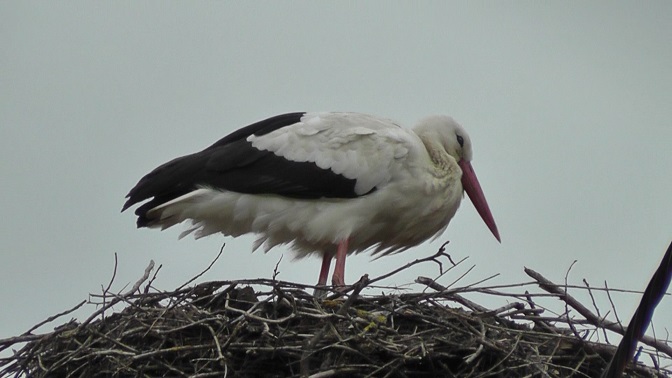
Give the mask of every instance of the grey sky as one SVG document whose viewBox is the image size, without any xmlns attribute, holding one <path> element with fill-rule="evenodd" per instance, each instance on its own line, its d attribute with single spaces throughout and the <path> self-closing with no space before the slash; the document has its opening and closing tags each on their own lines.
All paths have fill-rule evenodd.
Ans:
<svg viewBox="0 0 672 378">
<path fill-rule="evenodd" d="M 376 276 L 436 250 L 443 240 L 452 240 L 448 250 L 457 259 L 467 256 L 476 267 L 461 283 L 467 284 L 500 272 L 493 284 L 528 281 L 522 267 L 532 268 L 560 283 L 573 260 L 577 260 L 569 280 L 632 289 L 643 289 L 672 237 L 672 123 L 672 22 L 672 2 L 379 2 L 114 2 L 0 2 L 0 165 L 2 170 L 0 296 L 5 310 L 0 312 L 0 338 L 18 334 L 40 321 L 77 303 L 110 279 L 115 251 L 120 257 L 115 289 L 136 281 L 151 258 L 164 265 L 155 286 L 167 290 L 175 288 L 207 266 L 225 240 L 227 245 L 223 258 L 202 280 L 269 277 L 284 250 L 250 254 L 253 237 L 177 240 L 178 228 L 165 231 L 136 230 L 132 213 L 119 214 L 126 193 L 147 171 L 175 157 L 200 150 L 238 127 L 281 112 L 335 110 L 364 112 L 392 118 L 409 126 L 427 114 L 450 113 L 469 131 L 474 145 L 474 166 L 502 235 L 502 245 L 497 243 L 466 200 L 444 235 L 432 244 L 424 244 L 403 254 L 371 262 L 367 255 L 351 256 L 346 267 L 346 281 L 353 282 L 365 273 Z M 293 261 L 288 253 L 280 263 L 281 278 L 311 284 L 317 280 L 319 259 Z M 672 298 L 665 298 L 655 317 L 657 331 L 672 327 Z M 639 298 L 630 294 L 614 298 L 621 318 L 628 320 Z M 435 267 L 426 266 L 392 278 L 387 284 L 403 286 L 420 274 L 435 275 Z M 448 284 L 458 273 L 444 278 Z"/>
</svg>

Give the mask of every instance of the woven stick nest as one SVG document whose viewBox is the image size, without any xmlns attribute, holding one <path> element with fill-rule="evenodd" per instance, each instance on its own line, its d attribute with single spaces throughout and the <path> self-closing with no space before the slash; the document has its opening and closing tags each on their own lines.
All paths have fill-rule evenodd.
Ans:
<svg viewBox="0 0 672 378">
<path fill-rule="evenodd" d="M 535 301 L 549 293 L 506 293 L 502 290 L 521 286 L 446 288 L 429 278 L 419 277 L 417 282 L 426 286 L 420 293 L 366 295 L 373 284 L 413 265 L 448 257 L 442 249 L 436 255 L 417 260 L 386 275 L 370 280 L 366 276 L 346 291 L 319 300 L 309 293 L 310 286 L 270 279 L 208 282 L 189 286 L 199 276 L 172 292 L 159 291 L 152 287 L 153 262 L 132 289 L 125 293 L 114 294 L 108 289 L 90 299 L 100 307 L 84 322 L 70 321 L 45 334 L 34 335 L 31 330 L 22 335 L 0 341 L 0 351 L 20 343 L 25 344 L 10 357 L 0 359 L 0 376 L 61 377 L 137 376 L 236 377 L 599 377 L 615 350 L 615 345 L 585 341 L 586 332 L 623 329 L 618 323 L 607 323 L 585 308 L 577 310 L 584 318 L 564 315 L 548 317 Z M 628 377 L 672 377 L 664 364 L 669 364 L 672 353 L 669 344 L 648 337 L 643 354 L 652 355 L 653 364 L 629 363 L 625 372 Z M 465 298 L 468 291 L 506 297 L 509 303 L 501 308 L 489 310 Z M 559 287 L 532 271 L 527 271 L 542 289 L 550 285 L 569 308 L 581 305 Z M 37 325 L 33 329 L 80 308 L 86 301 Z M 126 304 L 122 310 L 112 313 L 112 305 Z"/>
</svg>

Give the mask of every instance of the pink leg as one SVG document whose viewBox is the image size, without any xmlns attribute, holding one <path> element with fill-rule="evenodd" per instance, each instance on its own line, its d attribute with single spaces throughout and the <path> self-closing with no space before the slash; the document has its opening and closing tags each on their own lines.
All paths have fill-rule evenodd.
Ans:
<svg viewBox="0 0 672 378">
<path fill-rule="evenodd" d="M 348 250 L 348 239 L 343 239 L 338 245 L 336 256 L 336 263 L 334 271 L 332 278 L 332 284 L 336 287 L 344 287 L 345 285 L 344 276 L 345 262 Z"/>
<path fill-rule="evenodd" d="M 320 273 L 318 281 L 317 286 L 326 286 L 327 279 L 331 262 L 333 256 L 329 254 L 324 254 Z"/>
</svg>

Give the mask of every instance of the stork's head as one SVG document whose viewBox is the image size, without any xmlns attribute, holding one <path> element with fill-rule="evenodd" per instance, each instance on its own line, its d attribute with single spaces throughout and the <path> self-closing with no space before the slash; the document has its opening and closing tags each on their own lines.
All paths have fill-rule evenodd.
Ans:
<svg viewBox="0 0 672 378">
<path fill-rule="evenodd" d="M 416 133 L 424 139 L 439 143 L 444 150 L 458 162 L 462 160 L 471 161 L 472 157 L 472 152 L 471 141 L 469 136 L 462 126 L 451 117 L 443 115 L 434 115 L 421 120 L 415 128 Z"/>
<path fill-rule="evenodd" d="M 426 118 L 420 121 L 414 130 L 421 136 L 421 138 L 430 140 L 434 142 L 438 142 L 445 151 L 455 159 L 462 171 L 462 175 L 461 180 L 463 188 L 471 200 L 480 215 L 497 240 L 501 241 L 495 222 L 475 173 L 471 164 L 472 156 L 472 147 L 470 138 L 462 126 L 449 116 L 439 115 Z"/>
</svg>

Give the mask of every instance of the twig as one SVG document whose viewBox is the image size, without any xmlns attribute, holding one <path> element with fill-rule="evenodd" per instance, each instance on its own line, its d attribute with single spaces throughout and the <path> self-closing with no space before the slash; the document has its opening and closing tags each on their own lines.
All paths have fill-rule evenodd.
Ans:
<svg viewBox="0 0 672 378">
<path fill-rule="evenodd" d="M 638 340 L 643 336 L 657 306 L 662 299 L 664 294 L 669 286 L 672 279 L 672 243 L 670 243 L 662 260 L 658 268 L 651 279 L 637 308 L 629 324 L 616 352 L 613 356 L 603 375 L 604 378 L 616 378 L 621 376 L 627 364 L 631 359 L 637 346 Z"/>
<path fill-rule="evenodd" d="M 213 265 L 217 262 L 220 256 L 221 256 L 226 245 L 227 244 L 223 243 L 217 255 L 205 269 L 200 273 L 189 280 L 181 286 L 176 289 L 176 291 L 178 291 L 184 288 L 190 284 L 195 281 L 208 271 L 210 270 Z"/>
<path fill-rule="evenodd" d="M 118 257 L 116 251 L 114 254 L 114 264 L 113 273 L 107 287 L 102 289 L 103 297 L 103 307 L 106 307 L 106 298 L 105 294 L 109 292 L 112 285 L 116 276 L 118 264 Z M 105 313 L 104 312 L 101 314 L 103 319 L 105 317 Z"/>
<path fill-rule="evenodd" d="M 163 265 L 161 264 L 159 264 L 159 265 L 155 271 L 154 274 L 145 287 L 144 293 L 142 294 L 147 295 L 149 292 L 150 288 L 151 288 L 153 283 L 156 279 Z"/>
<path fill-rule="evenodd" d="M 85 321 L 81 323 L 78 327 L 80 329 L 87 326 L 90 322 L 101 314 L 109 308 L 120 302 L 126 298 L 130 297 L 137 291 L 144 281 L 148 279 L 151 272 L 155 263 L 151 259 L 149 265 L 145 269 L 143 276 L 137 281 L 131 289 L 124 294 L 117 296 L 111 301 L 105 305 L 88 317 Z"/>
<path fill-rule="evenodd" d="M 309 368 L 310 356 L 313 352 L 318 342 L 322 339 L 324 335 L 331 326 L 331 323 L 327 323 L 310 339 L 307 341 L 300 363 L 301 372 L 302 376 L 307 376 L 310 370 Z M 358 282 L 353 285 L 353 291 L 343 305 L 341 306 L 336 314 L 341 316 L 345 315 L 352 304 L 359 295 L 360 292 L 370 283 L 368 275 L 363 275 Z"/>
<path fill-rule="evenodd" d="M 448 242 L 446 242 L 438 252 L 430 256 L 425 258 L 417 259 L 405 265 L 390 272 L 377 277 L 370 280 L 369 283 L 370 284 L 380 281 L 398 273 L 415 265 L 426 262 L 431 261 L 436 262 L 440 267 L 441 272 L 442 270 L 442 265 L 438 258 L 442 256 L 448 258 L 452 262 L 449 255 L 445 252 L 443 248 Z M 453 262 L 453 267 L 465 260 L 464 259 L 455 264 Z"/>
<path fill-rule="evenodd" d="M 605 287 L 605 290 L 606 294 L 611 306 L 614 315 L 616 319 L 617 324 L 620 326 L 624 333 L 624 331 L 625 331 L 621 321 L 618 315 L 618 313 L 615 305 L 612 299 L 608 285 L 606 279 L 604 283 Z"/>
<path fill-rule="evenodd" d="M 19 336 L 2 339 L 0 339 L 0 352 L 17 343 L 36 340 L 45 336 L 43 335 L 33 335 L 32 332 L 42 326 L 60 317 L 71 313 L 77 310 L 84 305 L 88 301 L 84 300 L 70 309 L 49 317 L 43 321 L 35 325 L 21 335 Z M 68 329 L 64 328 L 61 330 L 64 331 Z"/>
<path fill-rule="evenodd" d="M 144 282 L 148 279 L 151 272 L 154 267 L 155 264 L 153 260 L 150 260 L 150 264 L 146 267 L 143 275 L 126 294 L 122 295 L 125 297 L 132 295 L 139 290 L 139 289 L 143 282 Z"/>
<path fill-rule="evenodd" d="M 603 316 L 601 314 L 599 308 L 596 303 L 595 298 L 591 289 L 591 287 L 588 282 L 587 279 L 583 278 L 583 282 L 588 292 L 591 299 L 592 304 L 596 311 L 598 319 L 599 317 L 600 321 L 603 321 L 607 319 L 608 313 Z M 603 328 L 601 329 L 604 335 L 605 341 L 605 342 L 609 343 L 608 335 L 607 334 L 606 329 Z M 599 334 L 598 337 L 599 339 Z"/>
<path fill-rule="evenodd" d="M 457 302 L 473 310 L 485 313 L 489 312 L 490 310 L 476 303 L 469 300 L 458 294 L 454 291 L 437 283 L 433 280 L 427 277 L 419 276 L 414 282 L 425 285 L 439 292 L 447 294 Z"/>
<path fill-rule="evenodd" d="M 274 268 L 272 278 L 273 281 L 275 281 L 280 272 L 279 271 L 279 266 L 283 258 L 283 255 L 280 255 L 280 257 Z"/>
<path fill-rule="evenodd" d="M 538 273 L 526 267 L 525 272 L 539 283 L 540 288 L 550 293 L 555 294 L 568 305 L 572 307 L 594 326 L 605 328 L 611 331 L 622 335 L 624 330 L 615 323 L 603 321 L 594 314 L 588 309 L 561 288 Z M 641 339 L 642 342 L 650 346 L 663 352 L 672 357 L 672 346 L 666 345 L 651 337 L 644 335 Z"/>
</svg>

